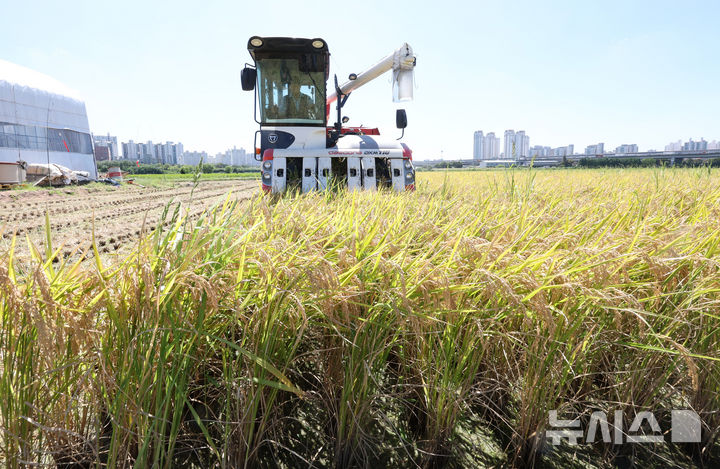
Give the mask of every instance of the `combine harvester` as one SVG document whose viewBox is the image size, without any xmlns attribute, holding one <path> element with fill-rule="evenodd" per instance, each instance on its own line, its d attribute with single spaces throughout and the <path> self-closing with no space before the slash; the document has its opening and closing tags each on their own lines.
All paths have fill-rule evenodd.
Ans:
<svg viewBox="0 0 720 469">
<path fill-rule="evenodd" d="M 413 190 L 415 186 L 415 173 L 412 161 L 412 153 L 408 146 L 393 140 L 381 140 L 377 128 L 342 127 L 349 120 L 340 113 L 351 92 L 388 71 L 393 70 L 393 92 L 395 101 L 412 100 L 414 68 L 416 61 L 410 46 L 406 44 L 363 73 L 350 75 L 346 83 L 338 85 L 337 75 L 334 79 L 334 93 L 326 94 L 326 83 L 329 76 L 329 51 L 325 40 L 276 37 L 254 37 L 249 38 L 248 49 L 255 65 L 246 65 L 242 72 L 242 88 L 247 91 L 256 89 L 255 119 L 261 126 L 255 137 L 255 156 L 262 159 L 262 185 L 265 192 L 281 193 L 289 189 L 305 192 L 325 189 L 334 182 L 350 189 L 364 189 L 391 188 L 396 191 Z M 407 124 L 406 110 L 398 109 L 396 117 L 397 128 L 404 130 Z M 337 120 L 333 126 L 328 126 L 331 105 L 336 102 Z"/>
</svg>

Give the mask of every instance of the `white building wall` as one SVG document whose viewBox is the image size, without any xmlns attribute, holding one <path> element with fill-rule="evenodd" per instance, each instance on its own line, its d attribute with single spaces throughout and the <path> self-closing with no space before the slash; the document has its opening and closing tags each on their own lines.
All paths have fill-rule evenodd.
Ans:
<svg viewBox="0 0 720 469">
<path fill-rule="evenodd" d="M 163 152 L 162 157 L 162 162 L 168 164 L 173 164 L 173 156 L 175 151 L 173 142 L 166 142 L 165 144 L 161 144 L 162 152 Z"/>
<path fill-rule="evenodd" d="M 700 141 L 694 141 L 691 139 L 683 145 L 683 150 L 688 151 L 703 151 L 708 149 L 708 142 L 701 138 Z"/>
<path fill-rule="evenodd" d="M 184 148 L 182 143 L 178 142 L 175 146 L 175 163 L 173 164 L 179 164 L 182 160 L 182 156 L 184 152 Z"/>
<path fill-rule="evenodd" d="M 230 164 L 234 166 L 241 166 L 246 165 L 246 154 L 244 149 L 238 149 L 235 147 L 229 151 L 231 156 L 230 160 L 231 162 Z"/>
<path fill-rule="evenodd" d="M 514 130 L 506 130 L 504 134 L 504 159 L 512 159 L 516 158 L 517 152 L 515 141 L 515 134 Z"/>
<path fill-rule="evenodd" d="M 616 146 L 615 153 L 618 154 L 637 153 L 638 151 L 638 145 L 634 144 L 624 144 L 617 147 Z"/>
<path fill-rule="evenodd" d="M 157 160 L 152 162 L 162 163 L 165 163 L 166 159 L 166 156 L 163 144 L 154 144 L 152 145 L 154 153 L 156 159 Z"/>
<path fill-rule="evenodd" d="M 525 135 L 525 131 L 520 130 L 515 135 L 515 158 L 527 158 L 529 155 L 529 136 Z"/>
<path fill-rule="evenodd" d="M 76 93 L 50 77 L 0 59 L 0 122 L 4 123 L 2 130 L 2 148 L 0 148 L 0 161 L 15 162 L 19 158 L 29 163 L 57 163 L 74 170 L 87 171 L 92 179 L 97 179 L 97 174 L 85 104 Z M 83 142 L 86 138 L 90 143 L 89 148 L 83 153 L 73 151 L 75 147 L 71 141 L 68 147 L 71 151 L 51 151 L 47 128 L 61 133 L 66 130 L 83 134 Z M 26 127 L 22 132 L 24 142 L 29 142 L 25 148 L 20 148 L 19 140 L 8 137 L 16 133 L 20 126 Z M 28 134 L 32 138 L 31 143 L 27 138 Z"/>
<path fill-rule="evenodd" d="M 603 154 L 604 152 L 604 143 L 599 143 L 595 145 L 590 145 L 586 147 L 585 152 L 586 155 L 594 155 Z"/>
<path fill-rule="evenodd" d="M 528 157 L 531 158 L 547 157 L 552 155 L 552 148 L 545 146 L 533 146 L 529 151 Z"/>
<path fill-rule="evenodd" d="M 483 131 L 477 131 L 474 133 L 473 146 L 473 160 L 481 160 L 486 159 L 485 154 L 485 139 Z"/>
<path fill-rule="evenodd" d="M 185 151 L 183 154 L 183 163 L 181 164 L 194 166 L 198 165 L 201 159 L 205 163 L 209 162 L 208 156 L 206 152 L 189 152 Z"/>
<path fill-rule="evenodd" d="M 486 159 L 493 159 L 492 152 L 494 140 L 494 135 L 492 132 L 487 134 L 483 139 L 482 146 L 483 144 L 483 153 Z"/>
<path fill-rule="evenodd" d="M 678 140 L 677 142 L 672 142 L 669 144 L 665 146 L 665 151 L 678 151 L 682 150 L 682 140 Z"/>
<path fill-rule="evenodd" d="M 156 151 L 155 146 L 152 141 L 148 141 L 144 146 L 145 156 L 150 163 L 155 163 L 160 162 L 158 155 Z"/>
<path fill-rule="evenodd" d="M 572 154 L 572 145 L 570 145 L 566 147 L 558 147 L 550 150 L 549 155 L 550 156 L 558 157 L 567 156 Z"/>
<path fill-rule="evenodd" d="M 500 155 L 500 138 L 494 136 L 496 135 L 492 132 L 486 136 L 486 142 L 488 146 L 488 151 L 485 153 L 488 155 L 488 159 L 498 159 Z"/>
<path fill-rule="evenodd" d="M 513 130 L 506 130 L 504 137 L 504 158 L 509 159 L 516 160 L 520 158 L 527 158 L 529 155 L 529 136 L 525 135 L 525 131 L 514 132 Z"/>
<path fill-rule="evenodd" d="M 123 155 L 125 159 L 129 159 L 134 161 L 138 159 L 139 155 L 138 150 L 138 146 L 133 140 L 129 140 L 124 146 L 124 150 L 126 150 Z"/>
</svg>

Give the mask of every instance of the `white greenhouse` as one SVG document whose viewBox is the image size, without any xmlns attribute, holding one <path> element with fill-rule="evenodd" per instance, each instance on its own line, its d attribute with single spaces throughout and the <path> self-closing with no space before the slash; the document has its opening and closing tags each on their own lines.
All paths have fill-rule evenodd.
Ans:
<svg viewBox="0 0 720 469">
<path fill-rule="evenodd" d="M 32 164 L 58 164 L 75 171 L 86 171 L 92 179 L 97 179 L 97 172 L 85 104 L 74 91 L 48 76 L 0 59 L 0 163 L 22 161 Z"/>
</svg>

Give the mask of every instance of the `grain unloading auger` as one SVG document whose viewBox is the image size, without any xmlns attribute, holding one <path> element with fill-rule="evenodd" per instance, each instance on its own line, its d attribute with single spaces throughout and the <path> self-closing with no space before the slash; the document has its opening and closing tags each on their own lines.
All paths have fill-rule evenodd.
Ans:
<svg viewBox="0 0 720 469">
<path fill-rule="evenodd" d="M 353 91 L 388 71 L 393 71 L 393 94 L 396 101 L 412 100 L 415 59 L 411 48 L 407 43 L 364 72 L 350 75 L 348 81 L 340 85 L 334 76 L 334 91 L 328 94 L 325 86 L 329 77 L 329 51 L 325 40 L 276 37 L 253 37 L 248 40 L 248 49 L 255 65 L 247 65 L 242 72 L 242 86 L 245 91 L 256 90 L 255 120 L 261 125 L 255 136 L 255 157 L 262 160 L 262 187 L 267 192 L 283 192 L 289 189 L 300 189 L 304 192 L 323 190 L 334 183 L 353 189 L 391 188 L 396 191 L 412 190 L 415 186 L 415 173 L 412 161 L 412 152 L 407 145 L 392 139 L 382 139 L 377 128 L 342 127 L 349 120 L 342 116 L 342 108 Z M 396 116 L 397 127 L 404 130 L 407 124 L 405 110 L 399 109 Z M 335 102 L 336 122 L 331 126 L 327 125 Z"/>
</svg>

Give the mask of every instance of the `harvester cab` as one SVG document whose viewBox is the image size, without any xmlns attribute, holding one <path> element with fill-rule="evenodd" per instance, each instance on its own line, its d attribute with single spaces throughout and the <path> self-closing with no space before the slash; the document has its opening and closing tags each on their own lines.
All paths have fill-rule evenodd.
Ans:
<svg viewBox="0 0 720 469">
<path fill-rule="evenodd" d="M 352 91 L 388 71 L 393 70 L 393 93 L 396 101 L 412 100 L 413 74 L 416 59 L 407 43 L 363 73 L 350 75 L 349 80 L 341 86 L 334 76 L 332 91 L 328 93 L 327 84 L 329 76 L 329 49 L 324 39 L 308 39 L 252 36 L 248 42 L 248 50 L 255 63 L 243 69 L 241 78 L 243 90 L 255 90 L 255 119 L 260 126 L 255 137 L 255 156 L 261 163 L 263 191 L 271 192 L 323 190 L 335 184 L 352 189 L 376 190 L 380 188 L 391 188 L 396 191 L 411 190 L 415 188 L 415 173 L 412 161 L 412 153 L 408 146 L 393 139 L 383 140 L 377 128 L 343 127 L 348 119 L 342 117 L 342 109 Z M 399 109 L 396 118 L 397 127 L 404 130 L 407 124 L 406 111 Z M 328 125 L 331 114 L 336 114 L 336 120 L 332 125 Z M 330 112 L 334 102 L 336 113 Z"/>
</svg>

